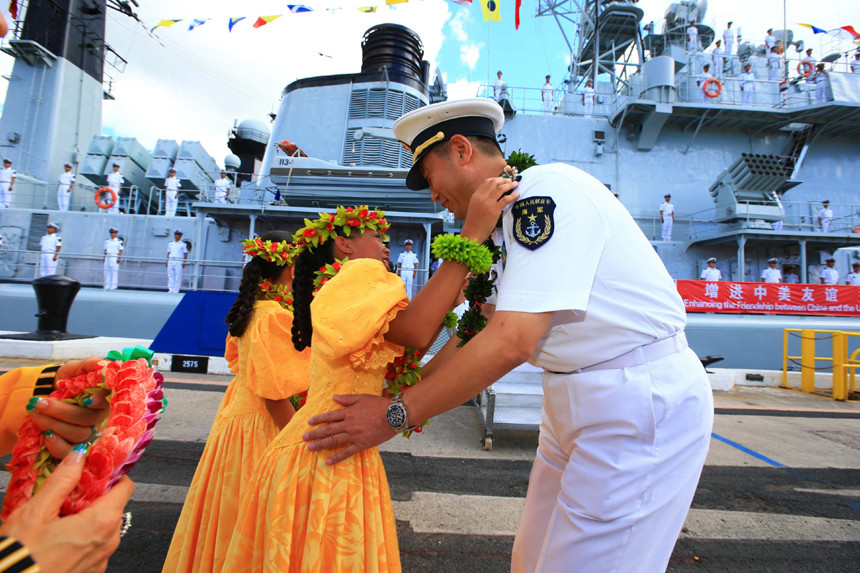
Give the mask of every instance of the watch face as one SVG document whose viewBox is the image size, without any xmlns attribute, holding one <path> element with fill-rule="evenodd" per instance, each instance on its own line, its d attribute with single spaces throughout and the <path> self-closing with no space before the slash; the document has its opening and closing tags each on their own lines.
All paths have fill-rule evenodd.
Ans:
<svg viewBox="0 0 860 573">
<path fill-rule="evenodd" d="M 387 421 L 391 427 L 395 429 L 403 427 L 406 422 L 406 418 L 405 409 L 399 404 L 392 404 L 387 411 Z"/>
</svg>

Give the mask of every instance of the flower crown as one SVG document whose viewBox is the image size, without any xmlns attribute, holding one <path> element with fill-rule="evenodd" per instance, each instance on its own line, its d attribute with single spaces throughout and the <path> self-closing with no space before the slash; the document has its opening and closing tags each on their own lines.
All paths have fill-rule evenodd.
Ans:
<svg viewBox="0 0 860 573">
<path fill-rule="evenodd" d="M 292 266 L 298 253 L 294 246 L 286 241 L 276 242 L 268 241 L 262 241 L 258 236 L 253 239 L 244 240 L 240 243 L 243 245 L 243 252 L 251 256 L 258 256 L 269 262 L 273 262 L 280 266 Z"/>
<path fill-rule="evenodd" d="M 329 239 L 340 235 L 349 237 L 354 229 L 361 233 L 368 229 L 378 231 L 381 235 L 383 241 L 387 241 L 386 231 L 390 228 L 390 224 L 384 219 L 385 212 L 377 209 L 371 210 L 366 206 L 347 207 L 338 206 L 335 213 L 320 213 L 320 218 L 313 221 L 304 218 L 305 227 L 296 232 L 293 238 L 296 255 L 308 248 L 315 248 Z"/>
</svg>

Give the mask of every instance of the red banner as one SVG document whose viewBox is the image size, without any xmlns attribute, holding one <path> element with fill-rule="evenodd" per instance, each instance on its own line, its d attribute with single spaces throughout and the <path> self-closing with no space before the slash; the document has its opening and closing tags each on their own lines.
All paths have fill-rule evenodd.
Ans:
<svg viewBox="0 0 860 573">
<path fill-rule="evenodd" d="M 685 280 L 676 280 L 677 288 L 683 300 L 687 312 L 724 313 L 744 314 L 755 313 L 797 315 L 851 316 L 860 316 L 860 287 L 831 285 L 758 283 L 744 282 L 716 282 Z"/>
</svg>

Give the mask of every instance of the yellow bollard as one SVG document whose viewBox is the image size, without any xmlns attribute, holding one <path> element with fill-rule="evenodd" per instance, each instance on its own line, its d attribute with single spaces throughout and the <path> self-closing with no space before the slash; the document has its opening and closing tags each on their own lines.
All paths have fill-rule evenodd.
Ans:
<svg viewBox="0 0 860 573">
<path fill-rule="evenodd" d="M 815 330 L 801 330 L 801 391 L 812 394 L 815 390 L 815 368 L 816 364 L 815 357 Z"/>
<path fill-rule="evenodd" d="M 847 351 L 846 336 L 844 332 L 839 332 L 834 334 L 832 341 L 833 359 L 833 398 L 836 400 L 846 400 L 848 392 L 847 389 L 847 380 L 845 364 L 847 360 Z"/>
</svg>

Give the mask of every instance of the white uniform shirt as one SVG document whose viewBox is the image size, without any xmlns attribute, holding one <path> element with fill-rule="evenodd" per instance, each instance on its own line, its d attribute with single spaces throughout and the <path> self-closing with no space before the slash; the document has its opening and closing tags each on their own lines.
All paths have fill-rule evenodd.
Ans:
<svg viewBox="0 0 860 573">
<path fill-rule="evenodd" d="M 61 185 L 69 186 L 75 181 L 75 177 L 74 173 L 70 171 L 71 172 L 64 172 L 59 175 L 58 179 L 58 183 Z"/>
<path fill-rule="evenodd" d="M 821 220 L 822 225 L 829 223 L 833 218 L 834 213 L 832 209 L 826 208 L 821 208 L 818 213 L 818 216 Z"/>
<path fill-rule="evenodd" d="M 860 286 L 860 273 L 851 272 L 847 274 L 846 279 L 847 284 L 853 286 Z"/>
<path fill-rule="evenodd" d="M 765 39 L 765 43 L 768 51 L 769 53 L 771 49 L 776 46 L 777 42 L 776 38 L 772 34 L 768 34 Z"/>
<path fill-rule="evenodd" d="M 175 177 L 170 177 L 165 180 L 165 189 L 168 191 L 177 191 L 181 188 L 181 184 L 180 180 Z"/>
<path fill-rule="evenodd" d="M 709 79 L 713 78 L 713 75 L 708 72 L 703 71 L 702 73 L 697 76 L 698 84 L 697 89 L 702 91 L 700 97 L 704 100 L 708 99 L 706 94 L 704 90 L 705 82 Z"/>
<path fill-rule="evenodd" d="M 691 26 L 686 30 L 688 41 L 688 47 L 696 48 L 698 44 L 698 32 L 696 26 Z"/>
<path fill-rule="evenodd" d="M 778 283 L 782 279 L 782 275 L 780 270 L 776 268 L 772 269 L 768 267 L 762 271 L 761 278 L 767 283 Z"/>
<path fill-rule="evenodd" d="M 552 102 L 553 96 L 552 96 L 554 88 L 551 83 L 547 82 L 542 89 L 542 101 L 547 102 Z"/>
<path fill-rule="evenodd" d="M 518 188 L 520 199 L 506 209 L 503 220 L 506 260 L 499 284 L 497 310 L 530 313 L 555 312 L 553 320 L 529 361 L 549 371 L 569 372 L 617 357 L 631 350 L 683 331 L 687 322 L 685 309 L 674 283 L 658 255 L 624 206 L 597 179 L 574 167 L 561 164 L 549 164 L 530 168 L 524 172 Z M 531 200 L 555 202 L 551 237 L 533 251 L 515 240 L 514 210 Z M 538 215 L 544 207 L 535 204 L 533 208 Z M 571 249 L 573 244 L 584 248 Z"/>
<path fill-rule="evenodd" d="M 814 76 L 814 80 L 816 85 L 822 84 L 826 84 L 828 80 L 828 75 L 826 71 L 818 70 Z"/>
<path fill-rule="evenodd" d="M 402 269 L 415 269 L 418 264 L 418 258 L 416 252 L 401 252 L 398 258 L 398 263 Z"/>
<path fill-rule="evenodd" d="M 828 267 L 824 267 L 820 274 L 820 278 L 824 280 L 824 285 L 834 285 L 838 284 L 839 274 L 837 269 Z"/>
<path fill-rule="evenodd" d="M 734 29 L 728 28 L 723 30 L 723 34 L 724 44 L 728 46 L 734 43 L 735 33 Z"/>
<path fill-rule="evenodd" d="M 16 171 L 10 167 L 1 169 L 0 170 L 0 183 L 11 183 L 12 179 L 16 177 L 17 175 Z"/>
<path fill-rule="evenodd" d="M 494 94 L 495 99 L 499 99 L 503 91 L 506 91 L 506 82 L 498 78 L 493 84 Z"/>
<path fill-rule="evenodd" d="M 167 248 L 168 258 L 171 259 L 184 259 L 184 257 L 188 252 L 187 246 L 185 242 L 181 241 L 170 241 Z"/>
<path fill-rule="evenodd" d="M 584 103 L 594 103 L 594 97 L 595 91 L 593 87 L 586 86 L 582 89 L 582 93 L 584 97 Z"/>
<path fill-rule="evenodd" d="M 124 179 L 121 173 L 117 172 L 112 172 L 107 175 L 107 182 L 109 187 L 115 190 L 121 188 L 124 182 Z"/>
<path fill-rule="evenodd" d="M 702 271 L 700 279 L 707 281 L 718 281 L 722 280 L 721 271 L 717 268 L 713 268 L 707 267 Z"/>
<path fill-rule="evenodd" d="M 797 274 L 793 273 L 790 273 L 785 275 L 784 279 L 784 283 L 789 284 L 795 284 L 799 283 L 799 278 Z"/>
<path fill-rule="evenodd" d="M 124 249 L 123 242 L 120 238 L 112 239 L 106 239 L 104 245 L 104 251 L 107 256 L 118 256 L 120 252 Z"/>
<path fill-rule="evenodd" d="M 770 70 L 778 71 L 780 66 L 780 56 L 773 52 L 769 52 L 767 55 L 768 66 Z"/>
<path fill-rule="evenodd" d="M 62 240 L 60 236 L 56 233 L 52 234 L 53 235 L 48 234 L 44 235 L 40 240 L 40 247 L 42 253 L 56 253 L 58 247 L 62 247 Z"/>
<path fill-rule="evenodd" d="M 712 53 L 714 57 L 714 62 L 716 65 L 717 58 L 721 58 L 725 55 L 725 51 L 720 47 L 715 47 L 712 52 Z"/>
<path fill-rule="evenodd" d="M 756 77 L 753 71 L 748 72 L 744 72 L 740 74 L 740 80 L 741 78 L 740 87 L 745 91 L 755 91 L 755 81 Z"/>
<path fill-rule="evenodd" d="M 850 65 L 851 67 L 852 73 L 860 73 L 860 60 L 856 59 L 851 61 Z"/>
<path fill-rule="evenodd" d="M 230 188 L 230 179 L 226 178 L 216 180 L 214 185 L 215 189 L 216 195 L 221 196 L 226 196 Z"/>
<path fill-rule="evenodd" d="M 673 220 L 673 217 L 669 217 L 674 214 L 674 205 L 665 201 L 661 206 L 660 210 L 663 216 L 664 220 Z"/>
</svg>

